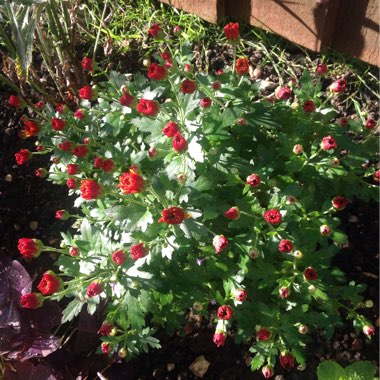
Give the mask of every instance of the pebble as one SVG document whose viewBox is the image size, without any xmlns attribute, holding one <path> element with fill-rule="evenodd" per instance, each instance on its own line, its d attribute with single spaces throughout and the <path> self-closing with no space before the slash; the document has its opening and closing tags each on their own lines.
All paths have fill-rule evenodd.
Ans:
<svg viewBox="0 0 380 380">
<path fill-rule="evenodd" d="M 168 363 L 167 366 L 167 371 L 170 372 L 174 370 L 175 366 L 175 364 L 173 363 Z"/>
<path fill-rule="evenodd" d="M 195 360 L 189 367 L 194 376 L 198 377 L 203 378 L 203 377 L 207 371 L 210 365 L 210 361 L 209 363 L 205 358 L 204 355 L 200 355 L 202 356 L 198 356 Z"/>
<path fill-rule="evenodd" d="M 38 221 L 31 221 L 29 224 L 29 226 L 32 231 L 36 231 L 38 228 Z"/>
<path fill-rule="evenodd" d="M 12 182 L 13 178 L 11 174 L 7 174 L 6 176 L 5 174 L 5 181 L 10 182 Z"/>
</svg>

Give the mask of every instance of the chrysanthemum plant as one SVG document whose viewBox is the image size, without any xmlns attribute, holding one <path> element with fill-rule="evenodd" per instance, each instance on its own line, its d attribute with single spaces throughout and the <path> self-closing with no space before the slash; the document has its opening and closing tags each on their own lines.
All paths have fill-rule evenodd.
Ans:
<svg viewBox="0 0 380 380">
<path fill-rule="evenodd" d="M 85 307 L 91 315 L 101 302 L 107 306 L 100 332 L 103 353 L 127 358 L 160 345 L 154 334 L 159 325 L 171 334 L 185 325 L 188 311 L 207 316 L 209 302 L 219 305 L 215 319 L 214 343 L 220 348 L 233 328 L 236 342 L 249 342 L 253 353 L 252 370 L 261 368 L 265 377 L 271 377 L 277 356 L 284 368 L 305 363 L 303 349 L 318 328 L 329 338 L 344 314 L 369 336 L 374 333 L 373 326 L 356 310 L 363 306 L 363 286 L 352 282 L 347 285 L 343 272 L 331 266 L 331 258 L 350 240 L 339 228 L 339 211 L 346 207 L 354 196 L 366 199 L 377 196 L 375 167 L 363 164 L 375 155 L 377 147 L 373 129 L 354 119 L 342 127 L 328 100 L 345 90 L 345 80 L 336 81 L 325 91 L 321 91 L 320 74 L 305 71 L 299 81 L 280 86 L 270 98 L 260 95 L 260 81 L 250 79 L 248 59 L 234 57 L 232 69 L 227 67 L 216 75 L 195 72 L 191 65 L 191 55 L 170 49 L 170 40 L 156 24 L 149 31 L 161 54 L 132 78 L 115 72 L 108 73 L 108 80 L 80 89 L 77 110 L 47 105 L 38 110 L 43 119 L 38 125 L 38 153 L 53 152 L 53 162 L 49 171 L 49 180 L 69 187 L 79 211 L 73 216 L 60 209 L 56 216 L 61 219 L 74 218 L 73 231 L 64 233 L 57 265 L 61 273 L 47 273 L 38 285 L 40 291 L 23 297 L 23 307 L 38 307 L 47 299 L 72 298 L 64 312 L 62 322 L 70 321 Z M 25 239 L 19 243 L 20 252 L 29 259 L 52 249 L 35 240 Z M 238 48 L 239 32 L 237 23 L 225 27 L 227 42 Z M 25 151 L 18 161 L 25 162 Z"/>
</svg>

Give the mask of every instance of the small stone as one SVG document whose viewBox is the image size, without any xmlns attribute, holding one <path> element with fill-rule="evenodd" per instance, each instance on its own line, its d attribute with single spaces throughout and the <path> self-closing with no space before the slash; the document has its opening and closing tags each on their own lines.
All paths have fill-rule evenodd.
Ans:
<svg viewBox="0 0 380 380">
<path fill-rule="evenodd" d="M 264 91 L 271 90 L 277 87 L 277 84 L 273 82 L 265 80 L 262 80 L 259 87 L 259 91 Z"/>
<path fill-rule="evenodd" d="M 31 221 L 29 224 L 30 229 L 33 231 L 37 230 L 38 228 L 38 222 L 36 221 Z"/>
<path fill-rule="evenodd" d="M 5 181 L 10 182 L 12 182 L 13 178 L 11 174 L 7 174 L 6 176 L 5 174 Z"/>
<path fill-rule="evenodd" d="M 17 224 L 14 224 L 13 226 L 16 231 L 18 231 L 22 228 Z"/>
<path fill-rule="evenodd" d="M 167 366 L 167 371 L 170 372 L 174 370 L 175 366 L 175 364 L 173 363 L 168 363 Z"/>
<path fill-rule="evenodd" d="M 349 220 L 347 220 L 351 223 L 356 223 L 360 220 L 359 219 L 356 215 L 350 215 Z"/>
<path fill-rule="evenodd" d="M 362 349 L 362 345 L 360 341 L 356 338 L 355 338 L 352 343 L 352 350 L 357 351 L 361 350 Z"/>
<path fill-rule="evenodd" d="M 198 356 L 195 360 L 189 367 L 194 376 L 198 377 L 203 378 L 203 377 L 207 371 L 210 365 L 210 361 L 209 363 L 205 358 L 204 355 L 200 355 L 202 356 Z"/>
<path fill-rule="evenodd" d="M 275 376 L 274 380 L 284 380 L 285 379 L 283 375 L 279 375 Z"/>
</svg>

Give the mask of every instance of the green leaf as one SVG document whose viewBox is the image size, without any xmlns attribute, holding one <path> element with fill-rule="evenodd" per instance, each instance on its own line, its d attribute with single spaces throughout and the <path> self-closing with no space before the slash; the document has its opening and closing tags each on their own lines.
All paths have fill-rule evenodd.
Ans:
<svg viewBox="0 0 380 380">
<path fill-rule="evenodd" d="M 333 361 L 323 361 L 319 366 L 317 370 L 318 380 L 344 380 L 346 375 L 344 370 L 340 365 Z"/>
<path fill-rule="evenodd" d="M 263 365 L 265 361 L 265 357 L 264 356 L 260 354 L 256 354 L 252 361 L 251 362 L 251 371 L 254 371 L 258 369 Z"/>
<path fill-rule="evenodd" d="M 337 231 L 332 234 L 332 238 L 334 242 L 340 245 L 344 245 L 348 243 L 348 239 L 347 235 L 341 232 L 337 232 Z"/>
<path fill-rule="evenodd" d="M 131 295 L 130 294 L 127 300 L 128 310 L 128 318 L 131 324 L 132 328 L 140 331 L 145 324 L 144 314 L 140 304 L 138 300 Z"/>
<path fill-rule="evenodd" d="M 93 228 L 88 220 L 86 218 L 82 220 L 81 227 L 80 229 L 83 240 L 87 241 L 90 243 L 92 242 L 93 238 Z"/>
<path fill-rule="evenodd" d="M 346 375 L 347 380 L 373 380 L 374 377 L 376 373 L 376 370 L 374 366 L 371 362 L 367 361 L 359 361 L 350 365 L 345 368 Z"/>
<path fill-rule="evenodd" d="M 70 302 L 67 306 L 65 310 L 63 311 L 61 323 L 64 323 L 70 321 L 79 314 L 84 304 L 84 302 L 77 298 L 76 298 Z"/>
</svg>

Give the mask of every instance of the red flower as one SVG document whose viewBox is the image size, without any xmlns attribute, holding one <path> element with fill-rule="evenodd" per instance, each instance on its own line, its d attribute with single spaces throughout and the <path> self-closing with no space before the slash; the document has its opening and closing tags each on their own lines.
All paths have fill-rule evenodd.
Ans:
<svg viewBox="0 0 380 380">
<path fill-rule="evenodd" d="M 100 280 L 95 280 L 91 282 L 86 291 L 86 295 L 90 298 L 91 298 L 98 295 L 103 292 L 103 286 Z"/>
<path fill-rule="evenodd" d="M 57 210 L 55 215 L 56 219 L 62 220 L 64 221 L 68 219 L 69 217 L 69 213 L 65 210 Z"/>
<path fill-rule="evenodd" d="M 82 99 L 91 100 L 93 94 L 92 90 L 90 86 L 83 86 L 79 91 L 79 97 Z"/>
<path fill-rule="evenodd" d="M 180 90 L 184 94 L 191 94 L 194 92 L 195 92 L 197 85 L 196 87 L 196 82 L 192 81 L 188 79 L 186 79 L 182 82 Z"/>
<path fill-rule="evenodd" d="M 253 187 L 258 187 L 261 182 L 261 181 L 260 177 L 256 174 L 252 174 L 246 178 L 246 184 L 247 184 Z"/>
<path fill-rule="evenodd" d="M 74 114 L 74 116 L 75 118 L 80 120 L 85 118 L 86 114 L 85 116 L 85 111 L 82 109 L 78 109 Z"/>
<path fill-rule="evenodd" d="M 149 65 L 148 70 L 148 78 L 152 79 L 153 80 L 161 80 L 165 78 L 167 74 L 165 67 L 159 65 L 155 63 L 153 63 Z"/>
<path fill-rule="evenodd" d="M 67 167 L 67 173 L 70 175 L 74 175 L 78 173 L 79 171 L 79 166 L 75 164 L 68 164 Z"/>
<path fill-rule="evenodd" d="M 242 302 L 246 300 L 247 298 L 247 292 L 243 289 L 236 289 L 234 293 L 235 299 Z"/>
<path fill-rule="evenodd" d="M 38 109 L 40 109 L 44 108 L 45 104 L 44 102 L 40 101 L 39 101 L 33 105 Z"/>
<path fill-rule="evenodd" d="M 365 325 L 362 330 L 364 334 L 368 336 L 375 335 L 375 330 L 374 326 L 370 325 Z"/>
<path fill-rule="evenodd" d="M 39 133 L 39 126 L 34 122 L 30 120 L 26 120 L 24 123 L 24 130 L 26 137 L 31 137 Z"/>
<path fill-rule="evenodd" d="M 173 137 L 178 131 L 179 133 L 179 128 L 177 124 L 173 121 L 169 121 L 165 126 L 162 131 L 164 135 L 165 135 L 168 137 Z"/>
<path fill-rule="evenodd" d="M 11 95 L 8 99 L 8 105 L 12 107 L 17 108 L 21 106 L 21 99 L 18 97 L 14 95 Z"/>
<path fill-rule="evenodd" d="M 175 27 L 174 25 L 173 32 L 175 35 L 178 35 L 181 31 L 182 30 L 180 26 L 176 25 Z"/>
<path fill-rule="evenodd" d="M 85 145 L 79 145 L 75 147 L 72 152 L 73 154 L 74 155 L 79 158 L 85 157 L 89 152 L 89 150 L 87 146 Z"/>
<path fill-rule="evenodd" d="M 160 55 L 162 59 L 167 60 L 171 59 L 171 57 L 170 53 L 166 51 L 166 52 L 161 53 Z"/>
<path fill-rule="evenodd" d="M 262 369 L 262 373 L 265 379 L 268 379 L 272 377 L 274 373 L 272 368 L 268 366 L 264 366 Z"/>
<path fill-rule="evenodd" d="M 73 247 L 70 247 L 69 252 L 70 256 L 75 257 L 77 257 L 79 254 L 79 248 L 75 246 L 71 246 Z"/>
<path fill-rule="evenodd" d="M 380 182 L 380 170 L 378 170 L 373 173 L 373 177 L 374 181 L 379 182 Z"/>
<path fill-rule="evenodd" d="M 67 105 L 59 103 L 55 105 L 55 111 L 61 114 L 65 112 L 66 106 Z"/>
<path fill-rule="evenodd" d="M 129 194 L 138 193 L 142 191 L 144 186 L 144 182 L 142 177 L 134 170 L 130 168 L 130 172 L 123 173 L 120 177 L 119 179 L 119 183 L 118 187 L 121 188 L 122 192 L 125 194 Z"/>
<path fill-rule="evenodd" d="M 98 168 L 100 169 L 102 167 L 103 163 L 103 158 L 99 157 L 95 157 L 94 160 L 94 168 Z"/>
<path fill-rule="evenodd" d="M 187 73 L 191 73 L 192 71 L 192 66 L 190 64 L 186 63 L 185 65 L 184 63 L 184 71 Z"/>
<path fill-rule="evenodd" d="M 68 151 L 72 151 L 73 147 L 73 142 L 71 141 L 65 140 L 67 141 L 64 141 L 58 144 L 58 148 L 63 151 L 67 152 Z"/>
<path fill-rule="evenodd" d="M 104 159 L 101 166 L 101 169 L 106 172 L 112 172 L 114 169 L 114 162 L 110 159 Z"/>
<path fill-rule="evenodd" d="M 152 147 L 150 147 L 148 151 L 148 155 L 151 159 L 152 158 L 156 156 L 158 152 L 156 148 Z"/>
<path fill-rule="evenodd" d="M 325 64 L 319 64 L 316 69 L 316 72 L 320 75 L 322 75 L 326 73 L 327 71 L 327 65 Z"/>
<path fill-rule="evenodd" d="M 177 207 L 171 207 L 162 211 L 162 216 L 158 221 L 159 223 L 164 222 L 168 224 L 181 224 L 182 222 L 185 218 L 185 214 L 183 210 L 181 208 Z"/>
<path fill-rule="evenodd" d="M 28 259 L 33 258 L 37 258 L 40 254 L 43 248 L 43 245 L 41 241 L 37 239 L 25 238 L 20 238 L 18 241 L 18 249 L 20 253 L 23 257 Z"/>
<path fill-rule="evenodd" d="M 321 145 L 322 149 L 326 151 L 329 150 L 337 148 L 337 144 L 335 139 L 330 135 L 328 135 L 322 139 Z"/>
<path fill-rule="evenodd" d="M 20 302 L 21 307 L 29 309 L 34 309 L 38 308 L 42 306 L 44 300 L 42 296 L 40 294 L 36 293 L 28 293 L 30 294 L 26 294 L 21 297 Z"/>
<path fill-rule="evenodd" d="M 209 97 L 205 97 L 200 100 L 200 106 L 203 108 L 208 108 L 212 105 L 212 101 Z"/>
<path fill-rule="evenodd" d="M 236 73 L 240 75 L 244 75 L 248 73 L 249 69 L 249 62 L 248 58 L 244 57 L 245 58 L 238 58 L 236 61 Z"/>
<path fill-rule="evenodd" d="M 213 342 L 217 345 L 217 347 L 225 346 L 224 345 L 226 338 L 226 333 L 225 333 L 222 331 L 218 331 L 214 334 L 213 338 Z"/>
<path fill-rule="evenodd" d="M 145 257 L 148 253 L 148 251 L 145 247 L 143 243 L 138 243 L 140 244 L 134 245 L 131 248 L 131 256 L 132 260 L 137 260 L 137 259 Z"/>
<path fill-rule="evenodd" d="M 149 35 L 153 37 L 154 38 L 158 37 L 161 32 L 161 29 L 158 23 L 153 23 L 149 29 L 148 31 Z"/>
<path fill-rule="evenodd" d="M 180 132 L 177 132 L 174 136 L 172 142 L 173 149 L 177 152 L 182 152 L 187 150 L 188 146 L 187 142 Z"/>
<path fill-rule="evenodd" d="M 119 100 L 122 105 L 127 107 L 131 107 L 135 101 L 135 97 L 133 96 L 128 93 L 124 93 L 120 98 Z"/>
<path fill-rule="evenodd" d="M 40 282 L 37 287 L 40 292 L 44 295 L 49 295 L 53 294 L 57 292 L 61 289 L 62 285 L 62 280 L 61 280 L 51 271 L 47 271 L 49 272 L 44 273 Z"/>
<path fill-rule="evenodd" d="M 305 269 L 303 275 L 304 273 L 304 278 L 309 281 L 314 281 L 318 279 L 318 275 L 317 271 L 313 268 L 311 267 L 309 267 Z"/>
<path fill-rule="evenodd" d="M 367 120 L 366 121 L 364 127 L 367 129 L 373 129 L 377 126 L 377 122 L 374 119 L 370 118 Z"/>
<path fill-rule="evenodd" d="M 269 330 L 265 328 L 261 328 L 257 333 L 256 336 L 256 340 L 261 341 L 265 341 L 269 339 L 271 335 L 270 331 Z"/>
<path fill-rule="evenodd" d="M 18 165 L 22 165 L 24 164 L 31 159 L 31 152 L 27 149 L 21 149 L 20 151 L 15 154 L 15 158 Z"/>
<path fill-rule="evenodd" d="M 137 111 L 142 114 L 146 116 L 154 116 L 158 114 L 159 110 L 159 106 L 157 102 L 152 100 L 140 99 L 137 106 Z"/>
<path fill-rule="evenodd" d="M 223 250 L 227 248 L 228 244 L 228 239 L 223 235 L 215 235 L 213 239 L 213 245 L 217 254 L 218 254 Z"/>
<path fill-rule="evenodd" d="M 284 239 L 280 241 L 278 247 L 280 251 L 280 252 L 284 253 L 288 253 L 292 251 L 293 249 L 293 245 L 291 241 L 286 239 Z"/>
<path fill-rule="evenodd" d="M 212 88 L 215 90 L 219 90 L 221 87 L 221 82 L 217 80 L 218 81 L 214 81 L 212 84 Z"/>
<path fill-rule="evenodd" d="M 224 29 L 224 33 L 226 37 L 229 41 L 235 41 L 239 39 L 240 35 L 239 25 L 240 24 L 231 22 L 225 26 Z"/>
<path fill-rule="evenodd" d="M 315 111 L 316 107 L 314 102 L 312 100 L 308 100 L 303 103 L 303 110 L 306 112 L 311 112 Z"/>
<path fill-rule="evenodd" d="M 234 206 L 227 210 L 224 215 L 225 215 L 225 217 L 229 219 L 234 220 L 238 219 L 240 216 L 240 211 L 238 207 Z"/>
<path fill-rule="evenodd" d="M 85 180 L 81 180 L 81 182 L 80 189 L 82 198 L 87 199 L 85 200 L 90 200 L 98 198 L 101 194 L 102 189 L 100 183 L 99 185 L 96 181 L 89 179 L 83 179 Z"/>
<path fill-rule="evenodd" d="M 64 129 L 65 127 L 65 121 L 63 119 L 53 118 L 51 120 L 51 125 L 53 130 L 58 131 L 60 131 Z"/>
<path fill-rule="evenodd" d="M 84 57 L 82 60 L 82 66 L 83 70 L 89 71 L 93 71 L 93 61 L 92 59 L 88 57 Z"/>
<path fill-rule="evenodd" d="M 126 259 L 126 254 L 123 250 L 119 250 L 114 252 L 113 251 L 111 258 L 114 263 L 118 266 L 122 264 Z"/>
<path fill-rule="evenodd" d="M 35 176 L 39 177 L 40 178 L 45 178 L 48 173 L 48 171 L 44 168 L 39 168 L 35 170 Z"/>
<path fill-rule="evenodd" d="M 335 81 L 330 85 L 330 89 L 332 92 L 339 93 L 343 93 L 345 89 L 347 84 L 346 80 L 342 79 L 340 79 Z"/>
<path fill-rule="evenodd" d="M 280 298 L 284 299 L 289 297 L 290 294 L 289 289 L 290 288 L 285 287 L 281 287 L 279 290 L 279 294 Z"/>
<path fill-rule="evenodd" d="M 107 322 L 103 322 L 100 328 L 97 333 L 102 336 L 106 336 L 109 335 L 114 327 L 115 326 Z"/>
<path fill-rule="evenodd" d="M 326 236 L 330 235 L 332 231 L 330 227 L 327 225 L 321 225 L 320 228 L 320 232 L 322 236 Z"/>
<path fill-rule="evenodd" d="M 288 87 L 277 87 L 277 88 L 275 91 L 275 95 L 277 99 L 286 100 L 290 98 L 292 91 L 292 89 Z"/>
<path fill-rule="evenodd" d="M 282 219 L 282 215 L 281 214 L 278 210 L 274 209 L 272 209 L 265 212 L 264 213 L 264 219 L 269 223 L 273 225 L 275 225 L 281 223 Z"/>
<path fill-rule="evenodd" d="M 348 118 L 344 117 L 341 117 L 339 120 L 339 125 L 343 127 L 345 127 L 348 123 L 349 122 Z"/>
<path fill-rule="evenodd" d="M 294 368 L 295 364 L 295 360 L 294 356 L 290 353 L 282 353 L 279 358 L 280 363 L 283 368 L 285 369 L 290 368 Z"/>
<path fill-rule="evenodd" d="M 339 210 L 343 210 L 348 204 L 349 202 L 345 197 L 341 196 L 336 196 L 338 197 L 334 197 L 332 201 L 332 205 L 335 209 Z"/>
<path fill-rule="evenodd" d="M 217 311 L 217 316 L 219 320 L 228 320 L 232 318 L 233 314 L 234 313 L 232 308 L 230 306 L 226 305 L 223 305 L 219 307 Z"/>
<path fill-rule="evenodd" d="M 77 185 L 76 180 L 73 178 L 69 178 L 66 182 L 67 187 L 70 189 L 75 189 Z"/>
</svg>

